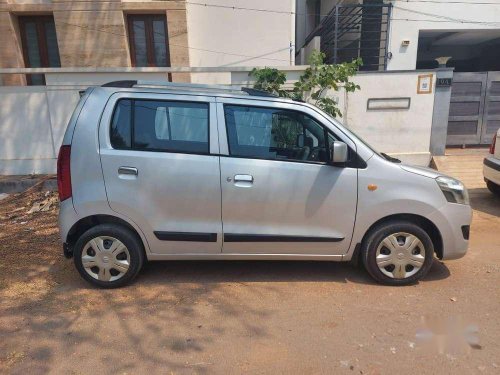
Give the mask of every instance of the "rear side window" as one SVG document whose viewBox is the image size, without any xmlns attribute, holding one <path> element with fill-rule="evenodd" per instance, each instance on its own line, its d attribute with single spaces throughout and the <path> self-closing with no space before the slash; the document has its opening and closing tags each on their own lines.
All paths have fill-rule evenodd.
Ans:
<svg viewBox="0 0 500 375">
<path fill-rule="evenodd" d="M 209 153 L 209 135 L 208 104 L 204 103 L 146 100 L 125 100 L 119 101 L 115 109 L 111 125 L 111 142 L 113 147 L 119 149 L 130 149 L 150 151 L 182 152 L 193 153 Z"/>
<path fill-rule="evenodd" d="M 112 146 L 117 149 L 131 149 L 131 128 L 132 124 L 131 120 L 131 116 L 132 100 L 120 100 L 116 105 L 111 124 L 110 135 Z"/>
</svg>

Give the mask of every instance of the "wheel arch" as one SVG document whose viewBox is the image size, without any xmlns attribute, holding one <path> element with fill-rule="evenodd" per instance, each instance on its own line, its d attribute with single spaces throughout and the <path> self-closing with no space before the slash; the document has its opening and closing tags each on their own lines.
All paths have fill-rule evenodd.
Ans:
<svg viewBox="0 0 500 375">
<path fill-rule="evenodd" d="M 116 216 L 104 214 L 97 214 L 82 218 L 75 223 L 73 225 L 68 232 L 66 239 L 66 245 L 68 249 L 68 255 L 71 257 L 73 253 L 73 247 L 80 236 L 88 230 L 100 224 L 116 224 L 124 227 L 130 230 L 136 236 L 143 246 L 144 256 L 146 256 L 146 241 L 142 237 L 138 230 L 131 224 L 125 220 Z"/>
<path fill-rule="evenodd" d="M 420 226 L 428 234 L 431 239 L 433 243 L 435 255 L 440 259 L 444 258 L 443 257 L 443 242 L 441 234 L 439 230 L 435 224 L 431 221 L 423 216 L 415 214 L 393 214 L 384 217 L 378 220 L 371 225 L 368 229 L 363 236 L 361 243 L 365 241 L 370 233 L 377 227 L 391 221 L 407 221 L 415 224 Z"/>
</svg>

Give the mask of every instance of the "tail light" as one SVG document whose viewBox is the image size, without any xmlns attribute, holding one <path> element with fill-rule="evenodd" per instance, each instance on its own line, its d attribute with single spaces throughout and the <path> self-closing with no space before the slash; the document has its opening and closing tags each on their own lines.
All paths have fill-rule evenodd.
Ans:
<svg viewBox="0 0 500 375">
<path fill-rule="evenodd" d="M 492 144 L 491 142 L 490 148 L 489 150 L 490 154 L 494 154 L 495 153 L 495 149 L 496 145 L 497 134 L 495 132 L 495 135 L 493 137 Z"/>
<path fill-rule="evenodd" d="M 71 146 L 67 145 L 62 145 L 59 151 L 57 163 L 57 176 L 58 192 L 60 201 L 64 201 L 72 196 L 71 176 L 70 165 L 70 160 Z"/>
</svg>

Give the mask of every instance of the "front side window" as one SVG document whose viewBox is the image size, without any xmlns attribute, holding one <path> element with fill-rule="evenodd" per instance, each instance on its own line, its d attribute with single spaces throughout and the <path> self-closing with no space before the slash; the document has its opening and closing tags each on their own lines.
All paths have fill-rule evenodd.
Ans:
<svg viewBox="0 0 500 375">
<path fill-rule="evenodd" d="M 138 67 L 168 67 L 170 63 L 168 44 L 168 35 L 166 19 L 165 15 L 128 15 L 128 28 L 130 45 L 130 49 L 132 65 Z"/>
<path fill-rule="evenodd" d="M 234 156 L 265 159 L 316 162 L 326 162 L 328 159 L 326 130 L 322 125 L 304 113 L 276 108 L 267 108 L 233 105 L 225 105 L 224 108 L 230 154 Z"/>
<path fill-rule="evenodd" d="M 132 149 L 150 151 L 184 152 L 191 153 L 209 153 L 209 111 L 207 103 L 199 103 L 151 100 L 139 100 L 121 99 L 116 105 L 110 127 L 110 137 L 112 146 L 117 149 Z"/>
<path fill-rule="evenodd" d="M 21 16 L 19 19 L 20 32 L 22 41 L 23 53 L 26 67 L 30 68 L 49 67 L 59 67 L 61 66 L 55 27 L 53 16 Z M 45 85 L 44 74 L 27 75 L 27 81 L 29 85 Z"/>
</svg>

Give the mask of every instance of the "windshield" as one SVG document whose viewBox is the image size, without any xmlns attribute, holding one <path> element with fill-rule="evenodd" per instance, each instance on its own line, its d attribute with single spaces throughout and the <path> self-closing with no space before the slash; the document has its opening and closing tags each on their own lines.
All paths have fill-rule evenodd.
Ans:
<svg viewBox="0 0 500 375">
<path fill-rule="evenodd" d="M 375 149 L 367 142 L 358 135 L 349 130 L 347 127 L 342 124 L 335 118 L 330 115 L 319 108 L 315 107 L 319 111 L 332 122 L 338 125 L 342 126 L 344 132 L 349 136 L 354 138 L 358 140 L 362 143 L 373 152 L 378 155 L 382 157 L 383 157 L 381 153 L 380 153 Z"/>
</svg>

